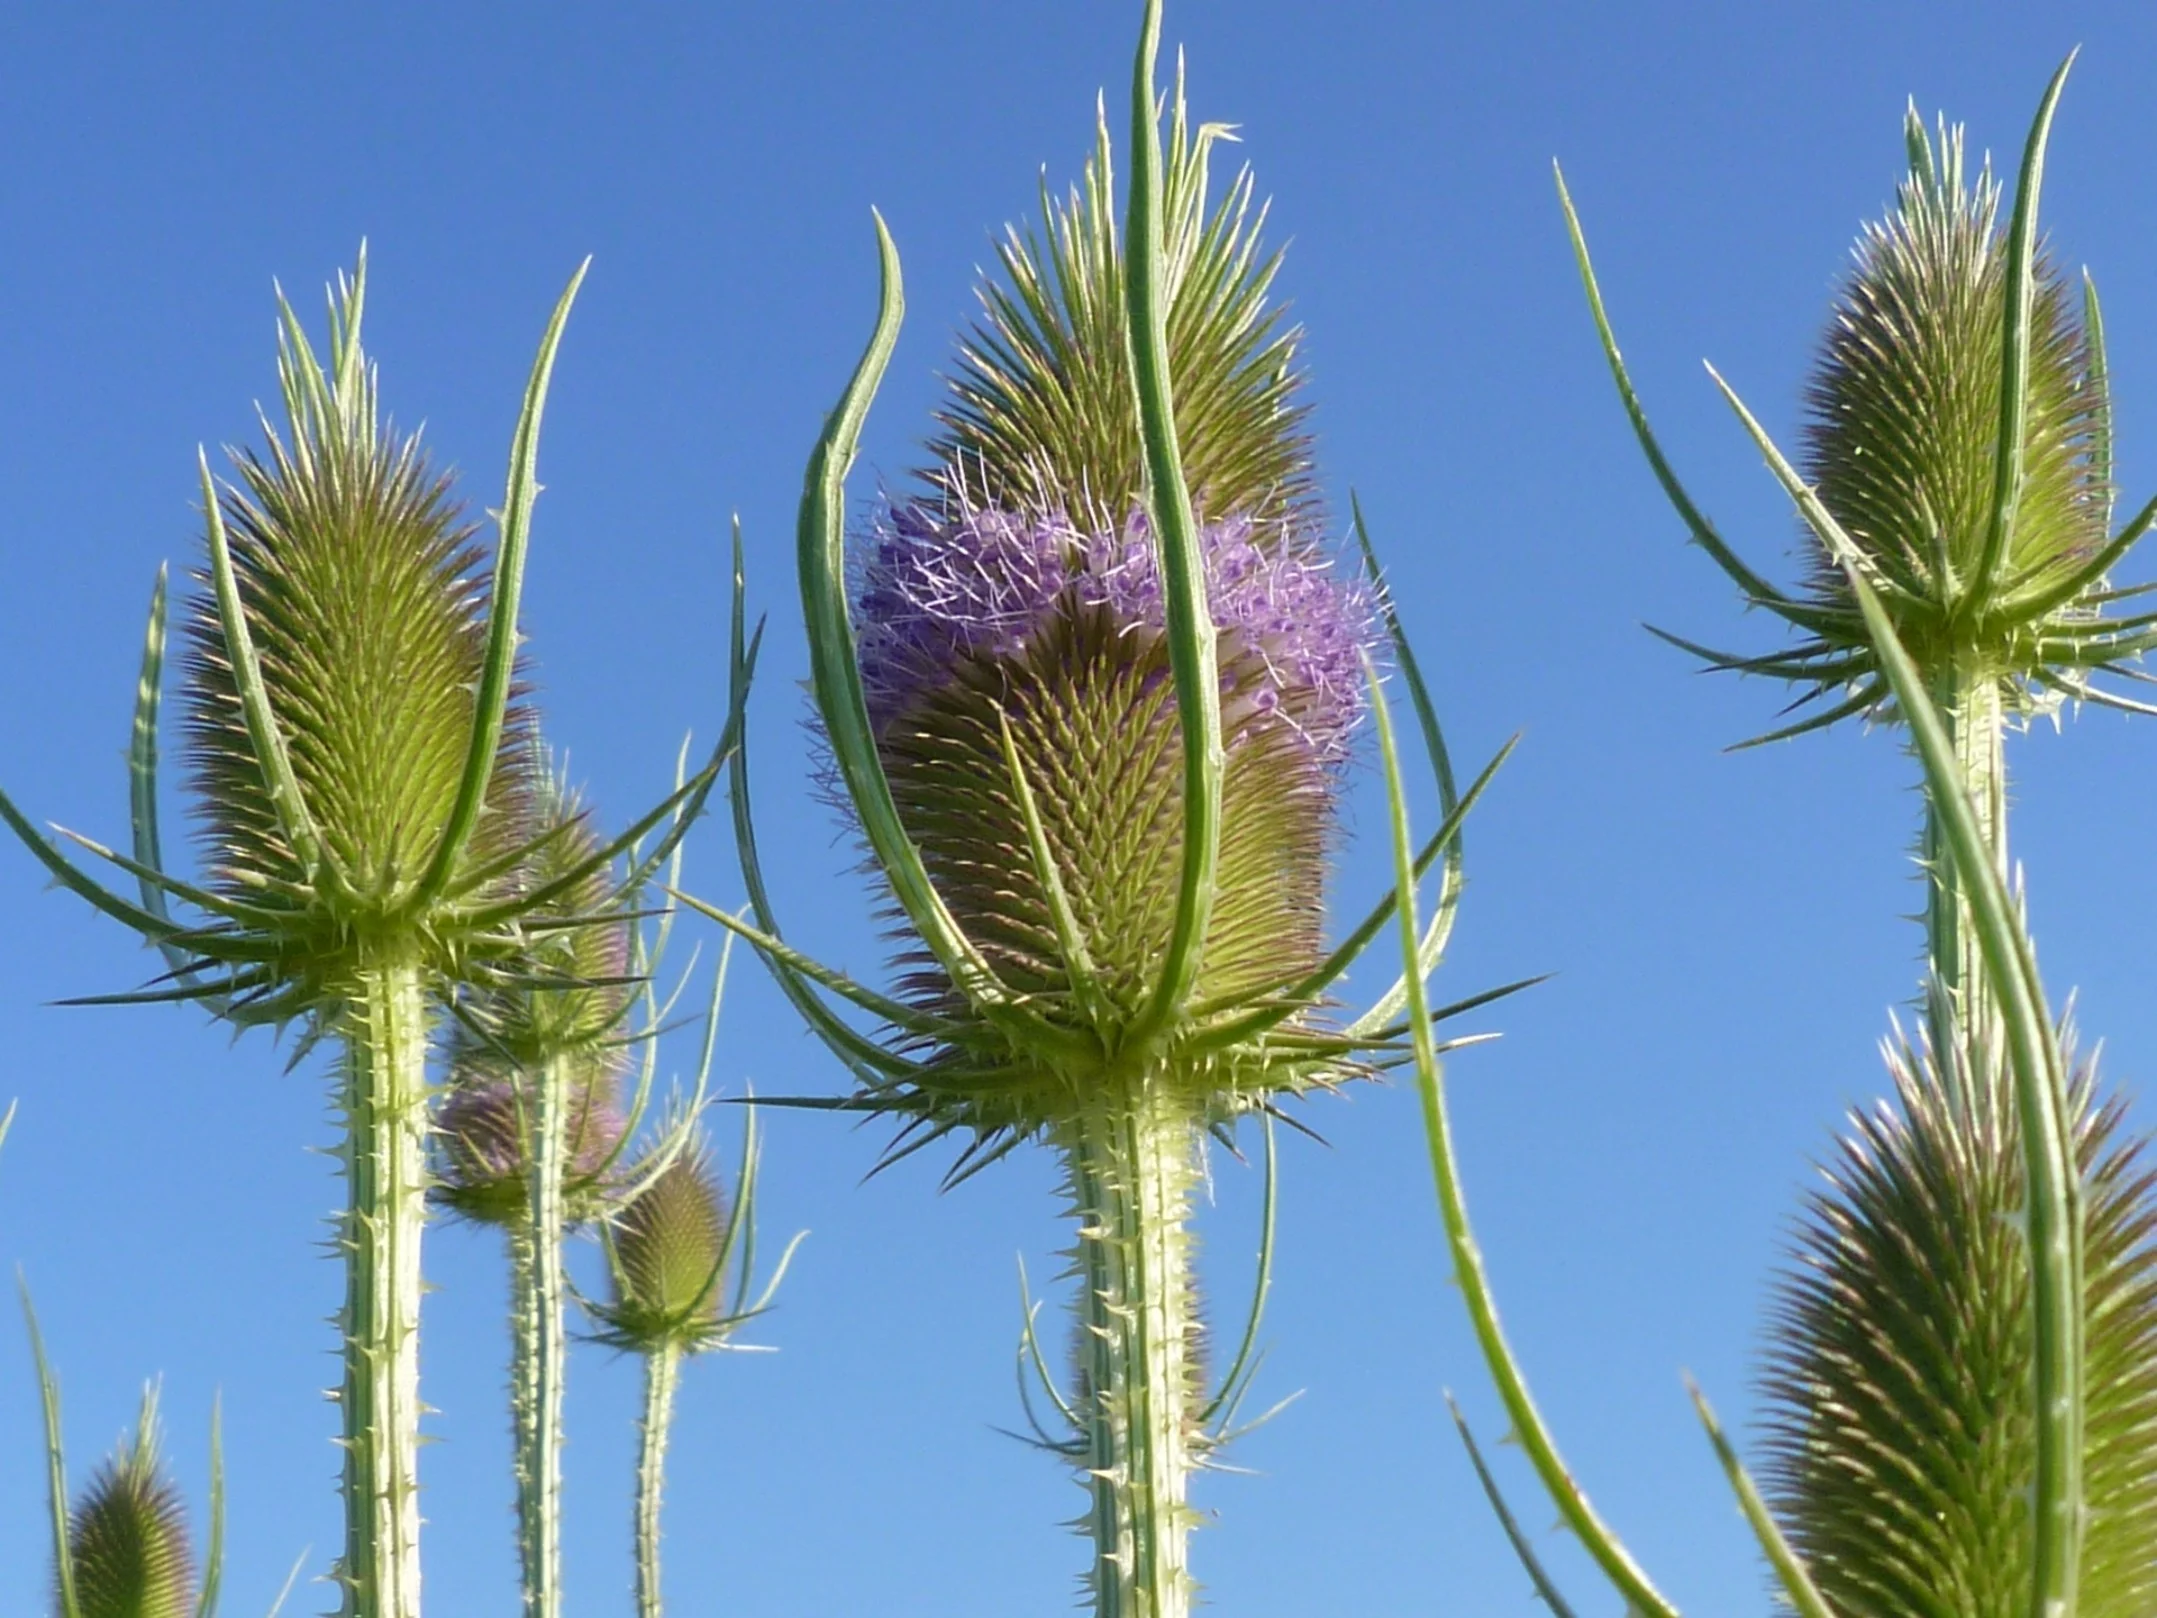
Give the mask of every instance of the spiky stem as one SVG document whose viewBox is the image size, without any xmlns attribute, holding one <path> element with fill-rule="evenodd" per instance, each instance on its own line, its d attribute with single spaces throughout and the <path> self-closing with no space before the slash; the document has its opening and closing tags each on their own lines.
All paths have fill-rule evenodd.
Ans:
<svg viewBox="0 0 2157 1618">
<path fill-rule="evenodd" d="M 524 1124 L 528 1139 L 527 1207 L 525 1217 L 510 1227 L 513 1351 L 512 1390 L 519 1547 L 525 1618 L 558 1618 L 560 1610 L 560 1510 L 563 1383 L 566 1357 L 565 1289 L 561 1255 L 565 1231 L 564 1184 L 568 1056 L 555 1056 L 539 1065 Z"/>
<path fill-rule="evenodd" d="M 1970 915 L 1966 878 L 1958 872 L 1944 832 L 1940 810 L 1928 797 L 1922 847 L 1927 876 L 1926 926 L 1928 955 L 1944 1003 L 1973 1038 L 1985 1039 L 1997 1017 L 1997 1003 L 1986 982 L 1982 956 Z M 2004 717 L 1998 680 L 1955 671 L 1942 678 L 1934 699 L 1955 748 L 1962 786 L 1975 807 L 1980 828 L 2000 869 L 2006 869 L 2006 777 L 2003 742 Z M 1933 1031 L 1941 1049 L 1953 1049 L 1952 1031 L 1941 1027 Z"/>
<path fill-rule="evenodd" d="M 666 1454 L 682 1352 L 680 1345 L 668 1342 L 645 1355 L 646 1386 L 635 1512 L 636 1568 L 636 1594 L 638 1618 L 660 1618 L 662 1607 L 660 1576 L 660 1530 Z"/>
<path fill-rule="evenodd" d="M 347 1207 L 342 1236 L 348 1266 L 342 1410 L 346 1543 L 339 1568 L 345 1618 L 418 1618 L 420 1607 L 419 1508 L 416 1479 L 419 1418 L 418 1342 L 425 1193 L 427 1023 L 420 966 L 405 953 L 364 954 L 344 1023 Z"/>
<path fill-rule="evenodd" d="M 1089 1104 L 1063 1140 L 1079 1221 L 1081 1354 L 1094 1561 L 1092 1576 L 1097 1618 L 1187 1618 L 1194 1586 L 1187 1570 L 1187 1538 L 1194 1519 L 1186 1501 L 1200 1427 L 1188 1210 L 1197 1171 L 1195 1127 L 1185 1113 L 1140 1079 Z"/>
</svg>

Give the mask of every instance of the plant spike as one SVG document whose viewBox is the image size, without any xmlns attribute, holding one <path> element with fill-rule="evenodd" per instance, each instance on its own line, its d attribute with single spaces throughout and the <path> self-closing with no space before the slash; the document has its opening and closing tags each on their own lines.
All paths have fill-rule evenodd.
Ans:
<svg viewBox="0 0 2157 1618">
<path fill-rule="evenodd" d="M 2045 1003 L 2031 944 L 1988 840 L 1985 819 L 1967 791 L 1955 742 L 1867 578 L 1861 552 L 1726 384 L 1715 381 L 1807 522 L 1844 571 L 1925 769 L 1929 804 L 1959 870 L 1964 873 L 1972 925 L 1999 1002 L 2023 1153 L 2035 1340 L 2032 1419 L 2036 1434 L 2036 1467 L 2032 1507 L 2030 1618 L 2074 1618 L 2085 1510 L 2082 1484 L 2085 1380 L 2082 1196 L 2063 1058 Z"/>
<path fill-rule="evenodd" d="M 77 840 L 135 878 L 140 904 L 94 882 L 0 794 L 0 818 L 61 884 L 165 951 L 168 974 L 134 1001 L 196 1000 L 237 1024 L 301 1022 L 298 1056 L 333 1033 L 346 1045 L 341 1074 L 349 1199 L 338 1242 L 348 1261 L 342 1418 L 348 1541 L 337 1568 L 348 1618 L 417 1618 L 417 1356 L 430 1001 L 463 983 L 538 983 L 528 952 L 561 918 L 540 915 L 671 815 L 673 825 L 628 870 L 631 886 L 671 856 L 726 762 L 730 732 L 709 764 L 617 843 L 534 889 L 512 891 L 519 871 L 548 841 L 526 839 L 520 775 L 528 715 L 514 693 L 517 603 L 534 497 L 537 432 L 553 360 L 582 268 L 552 312 L 518 420 L 491 603 L 478 553 L 414 440 L 391 440 L 379 422 L 374 371 L 358 346 L 366 282 L 362 266 L 332 292 L 328 363 L 318 362 L 298 318 L 279 294 L 279 376 L 289 422 L 283 433 L 265 418 L 266 452 L 240 455 L 236 483 L 204 482 L 209 596 L 192 617 L 188 729 L 213 871 L 200 887 L 165 874 L 157 825 L 158 726 L 164 645 L 164 586 L 153 595 L 129 753 L 133 857 Z M 200 908 L 207 920 L 175 918 L 174 901 Z"/>
</svg>

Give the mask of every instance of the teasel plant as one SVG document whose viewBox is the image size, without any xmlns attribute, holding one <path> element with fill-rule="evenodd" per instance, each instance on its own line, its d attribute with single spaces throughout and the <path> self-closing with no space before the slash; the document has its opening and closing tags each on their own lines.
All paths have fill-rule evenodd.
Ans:
<svg viewBox="0 0 2157 1618">
<path fill-rule="evenodd" d="M 760 1152 L 755 1110 L 747 1109 L 733 1202 L 730 1208 L 699 1123 L 717 1023 L 717 992 L 706 1028 L 697 1100 L 679 1111 L 631 1188 L 611 1206 L 599 1227 L 607 1258 L 609 1296 L 588 1302 L 598 1342 L 641 1357 L 645 1384 L 634 1510 L 635 1596 L 638 1618 L 660 1618 L 663 1608 L 660 1559 L 663 1498 L 671 1430 L 683 1362 L 719 1350 L 762 1350 L 736 1340 L 741 1327 L 768 1311 L 806 1231 L 793 1236 L 761 1287 L 756 1284 L 756 1205 Z"/>
<path fill-rule="evenodd" d="M 662 824 L 671 828 L 645 859 L 657 858 L 694 816 L 716 773 L 710 764 L 620 837 L 536 886 L 522 877 L 560 829 L 536 825 L 530 775 L 533 719 L 519 687 L 516 623 L 534 501 L 537 441 L 554 358 L 583 269 L 555 305 L 524 395 L 492 562 L 416 438 L 398 434 L 380 416 L 375 373 L 360 344 L 365 258 L 331 293 L 328 360 L 319 362 L 298 316 L 278 298 L 282 429 L 263 417 L 264 450 L 236 452 L 234 481 L 219 484 L 199 458 L 208 558 L 187 627 L 184 739 L 208 874 L 194 883 L 164 869 L 158 829 L 158 736 L 165 640 L 165 581 L 154 592 L 131 749 L 132 846 L 128 854 L 64 834 L 137 880 L 138 898 L 108 891 L 0 795 L 0 816 L 61 884 L 160 948 L 170 971 L 147 989 L 82 1003 L 197 1002 L 238 1027 L 300 1025 L 294 1061 L 326 1037 L 337 1041 L 347 1207 L 336 1228 L 346 1270 L 340 1410 L 346 1540 L 336 1570 L 347 1618 L 414 1618 L 420 1609 L 418 1348 L 429 1119 L 428 1059 L 441 1002 L 458 986 L 562 982 L 534 953 L 535 942 L 574 924 L 558 903 Z"/>
<path fill-rule="evenodd" d="M 542 758 L 533 768 L 539 819 L 551 835 L 534 847 L 524 882 L 551 889 L 563 875 L 576 878 L 550 904 L 561 925 L 538 932 L 524 981 L 468 990 L 453 1002 L 446 1085 L 436 1127 L 435 1201 L 458 1219 L 503 1231 L 510 1271 L 510 1386 L 521 1594 L 527 1618 L 555 1618 L 560 1613 L 563 1405 L 568 1353 L 566 1243 L 658 1174 L 687 1141 L 687 1118 L 634 1161 L 624 1157 L 654 1094 L 659 1033 L 681 991 L 661 1003 L 653 989 L 673 915 L 667 910 L 650 919 L 634 909 L 640 895 L 609 866 L 591 863 L 601 837 L 558 766 Z M 712 1056 L 709 1038 L 690 1112 L 703 1104 Z M 678 883 L 682 846 L 676 842 L 664 874 Z M 715 1021 L 726 970 L 722 958 L 710 1018 Z M 623 1089 L 633 1068 L 637 1077 L 625 1104 Z"/>
<path fill-rule="evenodd" d="M 1208 199 L 1208 162 L 1227 129 L 1188 122 L 1182 91 L 1156 99 L 1160 5 L 1147 4 L 1134 71 L 1127 206 L 1119 233 L 1105 119 L 1085 179 L 1060 203 L 1045 193 L 1039 229 L 1008 234 L 916 489 L 885 504 L 849 558 L 844 479 L 902 321 L 901 266 L 880 216 L 881 311 L 868 347 L 809 461 L 799 527 L 799 568 L 818 719 L 832 781 L 890 897 L 899 982 L 886 994 L 812 961 L 783 940 L 758 859 L 745 751 L 729 767 L 749 918 L 704 909 L 753 944 L 797 1009 L 854 1077 L 853 1094 L 816 1103 L 897 1123 L 886 1164 L 945 1140 L 958 1147 L 947 1186 L 1034 1142 L 1056 1153 L 1075 1225 L 1077 1386 L 1055 1390 L 1028 1315 L 1021 1346 L 1070 1428 L 1037 1436 L 1072 1465 L 1087 1496 L 1088 1598 L 1100 1618 L 1178 1618 L 1192 1608 L 1190 1482 L 1236 1430 L 1269 1264 L 1225 1375 L 1208 1384 L 1189 1213 L 1208 1140 L 1233 1144 L 1238 1121 L 1284 1117 L 1287 1102 L 1412 1058 L 1406 978 L 1359 1016 L 1337 1013 L 1333 986 L 1396 913 L 1389 894 L 1329 951 L 1322 936 L 1326 875 L 1367 672 L 1364 654 L 1390 635 L 1440 776 L 1445 824 L 1410 860 L 1418 876 L 1439 866 L 1440 903 L 1417 945 L 1422 970 L 1442 954 L 1460 893 L 1459 824 L 1498 764 L 1457 792 L 1429 699 L 1380 582 L 1336 573 L 1324 542 L 1291 328 L 1269 296 L 1277 260 L 1261 249 L 1249 175 Z"/>
<path fill-rule="evenodd" d="M 1784 677 L 1827 706 L 1777 739 L 1861 714 L 1901 725 L 1924 770 L 1928 975 L 1921 1036 L 1889 1045 L 1897 1101 L 1855 1118 L 1798 1227 L 1794 1265 L 1781 1279 L 1768 1356 L 1769 1487 L 1758 1487 L 1695 1390 L 1712 1441 L 1790 1605 L 1810 1618 L 1844 1615 L 2122 1615 L 2146 1611 L 2157 1576 L 2157 1247 L 2157 1177 L 2049 1013 L 2005 853 L 2001 725 L 2066 698 L 2136 706 L 2090 677 L 2118 672 L 2143 647 L 2146 619 L 2105 613 L 2120 598 L 2103 578 L 2150 522 L 2146 512 L 2108 540 L 2111 443 L 2094 294 L 2077 320 L 2035 244 L 2037 193 L 2064 65 L 2048 88 L 2026 148 L 2011 225 L 2002 242 L 1990 176 L 1966 184 L 1960 132 L 1907 121 L 1910 173 L 1894 219 L 1865 233 L 1814 379 L 1809 468 L 1795 467 L 1719 377 L 1716 381 L 1795 505 L 1818 552 L 1811 588 L 1782 594 L 1745 568 L 1690 501 L 1660 451 L 1624 369 L 1569 198 L 1560 192 L 1605 353 L 1643 449 L 1695 538 L 1747 591 L 1811 637 L 1786 657 L 1707 656 L 1715 666 Z M 1437 1089 L 1433 1161 L 1478 1330 L 1522 1444 L 1563 1515 L 1634 1611 L 1674 1612 L 1567 1474 L 1498 1333 L 1467 1230 Z M 1541 1591 L 1562 1602 L 1502 1501 L 1498 1512 Z"/>
</svg>

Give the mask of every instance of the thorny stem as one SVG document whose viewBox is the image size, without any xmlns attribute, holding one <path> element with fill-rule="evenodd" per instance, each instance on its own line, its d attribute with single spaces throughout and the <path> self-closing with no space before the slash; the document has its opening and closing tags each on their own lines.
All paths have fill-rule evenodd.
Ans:
<svg viewBox="0 0 2157 1618">
<path fill-rule="evenodd" d="M 1942 997 L 1967 1037 L 1984 1043 L 1998 1022 L 1998 997 L 1987 981 L 1981 950 L 1972 921 L 1967 878 L 1958 872 L 1938 807 L 1928 796 L 1922 848 L 1927 884 L 1926 925 L 1928 953 Z M 1961 784 L 1977 812 L 1978 823 L 1997 868 L 2006 872 L 2006 777 L 2003 742 L 2004 717 L 1998 681 L 1953 670 L 1941 679 L 1933 699 L 1955 748 Z M 1954 1048 L 1950 1029 L 1934 1030 L 1940 1050 Z"/>
<path fill-rule="evenodd" d="M 680 1345 L 669 1341 L 646 1355 L 646 1389 L 635 1510 L 637 1618 L 660 1618 L 662 1607 L 660 1576 L 660 1527 L 667 1445 L 682 1353 Z"/>
<path fill-rule="evenodd" d="M 419 1420 L 418 1338 L 425 1197 L 427 1027 L 420 966 L 403 954 L 363 951 L 355 989 L 344 1013 L 347 1212 L 340 1235 L 348 1263 L 348 1289 L 343 1317 L 345 1372 L 341 1391 L 346 1539 L 339 1570 L 345 1618 L 418 1618 L 420 1610 L 419 1507 L 416 1476 Z"/>
<path fill-rule="evenodd" d="M 1186 1500 L 1200 1432 L 1188 1210 L 1198 1165 L 1193 1123 L 1140 1080 L 1090 1105 L 1063 1137 L 1079 1228 L 1082 1399 L 1095 1560 L 1091 1576 L 1097 1618 L 1188 1618 L 1194 1586 L 1187 1570 L 1187 1538 L 1194 1519 Z"/>
<path fill-rule="evenodd" d="M 560 1521 L 563 1376 L 566 1365 L 565 1290 L 561 1256 L 565 1230 L 564 1187 L 568 1055 L 557 1055 L 537 1065 L 535 1093 L 528 1098 L 525 1125 L 529 1138 L 526 1217 L 511 1226 L 513 1360 L 512 1393 L 515 1434 L 518 1531 L 525 1618 L 560 1618 Z"/>
</svg>

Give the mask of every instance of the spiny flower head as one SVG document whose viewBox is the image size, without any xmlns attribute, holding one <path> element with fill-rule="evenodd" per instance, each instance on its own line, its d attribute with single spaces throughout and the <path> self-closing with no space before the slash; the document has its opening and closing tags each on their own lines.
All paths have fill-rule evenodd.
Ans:
<svg viewBox="0 0 2157 1618">
<path fill-rule="evenodd" d="M 2087 274 L 2077 300 L 2038 237 L 2038 194 L 2052 117 L 2068 68 L 2054 76 L 2029 136 L 2010 220 L 2000 220 L 2002 193 L 1987 165 L 1968 175 L 1960 127 L 1928 131 L 1912 108 L 1905 123 L 1909 167 L 1892 215 L 1862 231 L 1809 384 L 1803 452 L 1792 463 L 1719 375 L 1716 382 L 1801 512 L 1811 567 L 1806 587 L 1786 592 L 1742 561 L 1683 488 L 1656 440 L 1618 348 L 1570 198 L 1559 183 L 1577 258 L 1610 368 L 1649 462 L 1693 537 L 1748 598 L 1790 623 L 1800 638 L 1788 648 L 1756 655 L 1721 652 L 1667 635 L 1714 667 L 1789 680 L 1806 715 L 1759 740 L 1797 735 L 1854 716 L 1893 716 L 1887 680 L 1836 552 L 1847 548 L 1927 681 L 1956 707 L 1966 697 L 2010 715 L 2048 709 L 2064 699 L 2147 710 L 2095 678 L 2130 664 L 2157 644 L 2157 616 L 2110 610 L 2140 590 L 2111 588 L 2107 576 L 2157 519 L 2157 501 L 2108 536 L 2114 499 L 2111 408 L 2100 305 Z"/>
<path fill-rule="evenodd" d="M 288 308 L 279 338 L 286 425 L 263 422 L 264 448 L 236 452 L 237 480 L 216 492 L 210 515 L 212 557 L 186 628 L 186 755 L 212 890 L 281 938 L 278 969 L 299 982 L 266 1008 L 288 1016 L 336 981 L 365 940 L 399 933 L 447 963 L 468 947 L 442 895 L 472 910 L 509 895 L 515 852 L 533 833 L 531 714 L 513 699 L 500 720 L 495 760 L 465 837 L 445 870 L 434 868 L 460 808 L 490 649 L 490 579 L 476 534 L 415 436 L 399 436 L 379 415 L 375 369 L 359 348 L 365 262 L 333 298 L 331 359 L 320 366 Z M 234 644 L 233 607 L 246 644 Z"/>
<path fill-rule="evenodd" d="M 1768 1492 L 1786 1531 L 1835 1611 L 1932 1618 L 2010 1618 L 2029 1609 L 2029 1500 L 2037 1453 L 2031 1405 L 2033 1330 L 2021 1136 L 2002 1061 L 1964 1048 L 1943 1056 L 1928 1043 L 1889 1049 L 1897 1102 L 1853 1117 L 1807 1206 L 1776 1301 L 1768 1374 Z M 2157 1598 L 2157 1174 L 2142 1139 L 2127 1134 L 2122 1104 L 2098 1098 L 2094 1070 L 2082 1064 L 2071 1087 L 2084 1202 L 2085 1494 L 2092 1507 L 2082 1549 L 2080 1611 L 2089 1618 L 2139 1618 Z"/>
<path fill-rule="evenodd" d="M 535 1102 L 533 1075 L 491 1074 L 478 1065 L 457 1072 L 436 1121 L 441 1159 L 437 1201 L 479 1224 L 516 1225 L 527 1216 Z M 573 1214 L 585 1214 L 617 1158 L 626 1127 L 610 1068 L 580 1064 L 571 1068 L 564 1102 L 564 1193 Z"/>
<path fill-rule="evenodd" d="M 103 1464 L 70 1513 L 68 1548 L 76 1606 L 81 1618 L 187 1618 L 195 1609 L 195 1572 L 181 1496 L 160 1463 L 154 1398 L 147 1399 L 138 1432 Z"/>
<path fill-rule="evenodd" d="M 922 1082 L 881 1088 L 878 1100 L 984 1138 L 1033 1134 L 1070 1115 L 1090 1086 L 1130 1080 L 1180 1085 L 1199 1114 L 1222 1116 L 1347 1069 L 1299 1039 L 1315 1030 L 1298 990 L 1321 964 L 1325 871 L 1377 613 L 1370 593 L 1332 570 L 1315 500 L 1290 332 L 1266 298 L 1275 260 L 1258 254 L 1247 173 L 1209 210 L 1205 158 L 1220 128 L 1189 132 L 1179 88 L 1167 150 L 1159 276 L 1176 418 L 1219 721 L 1218 822 L 1202 938 L 1192 939 L 1185 851 L 1191 776 L 1170 593 L 1128 331 L 1132 282 L 1108 207 L 1109 153 L 1104 132 L 1082 187 L 1034 236 L 1008 235 L 1002 255 L 1006 283 L 983 290 L 989 324 L 967 340 L 922 496 L 888 502 L 852 544 L 849 610 L 869 731 L 898 822 L 973 964 L 956 975 L 934 945 L 907 957 L 911 1048 Z M 1264 1003 L 1297 1037 L 1203 1040 Z M 1163 979 L 1175 955 L 1192 962 L 1177 1005 L 1164 1011 Z"/>
<path fill-rule="evenodd" d="M 1141 1015 L 1174 921 L 1182 831 L 1182 760 L 1158 569 L 1143 515 L 1106 531 L 1077 529 L 1065 515 L 963 510 L 945 516 L 917 504 L 889 514 L 876 537 L 859 606 L 862 674 L 897 808 L 949 910 L 1012 989 L 1064 1025 L 1115 1035 Z M 1230 1004 L 1303 978 L 1322 956 L 1323 887 L 1338 778 L 1359 709 L 1360 655 L 1371 637 L 1371 604 L 1360 589 L 1333 576 L 1313 544 L 1289 525 L 1234 516 L 1206 524 L 1200 536 L 1218 642 L 1224 749 L 1221 874 L 1197 993 Z M 1052 1118 L 1072 1103 L 1072 1074 L 1043 1071 L 1037 1085 L 1004 1086 L 997 1102 Z M 1029 799 L 1086 959 L 1059 933 L 1043 872 L 1030 853 Z M 909 981 L 922 1008 L 957 1021 L 968 1013 L 944 976 L 925 969 Z M 1224 1065 L 1201 1078 L 1206 1089 L 1292 1082 L 1291 1069 Z"/>
<path fill-rule="evenodd" d="M 2013 605 L 2073 578 L 2104 547 L 2111 504 L 2108 396 L 2078 305 L 2048 253 L 2033 254 L 2025 406 L 2019 426 L 2021 475 L 1999 562 L 2009 582 L 2002 601 L 1973 609 L 1967 594 L 1982 572 L 1999 477 L 2003 335 L 2007 315 L 2009 249 L 1999 218 L 2000 188 L 1987 165 L 1967 181 L 1962 130 L 1942 125 L 1935 144 L 1916 131 L 1915 160 L 1889 219 L 1865 226 L 1825 336 L 1808 393 L 1804 467 L 1822 502 L 1889 586 L 1899 635 L 1921 666 L 1939 668 L 1952 661 L 2016 684 L 2045 664 L 2045 618 L 2027 619 Z M 1844 572 L 1814 536 L 1812 595 L 1826 606 L 1850 606 Z"/>
<path fill-rule="evenodd" d="M 606 1341 L 647 1353 L 670 1347 L 694 1352 L 714 1345 L 727 1331 L 725 1271 L 730 1253 L 730 1213 L 701 1139 L 693 1139 L 610 1222 L 609 1237 L 612 1254 L 613 1296 L 598 1312 L 607 1329 Z"/>
<path fill-rule="evenodd" d="M 602 850 L 589 815 L 553 769 L 542 762 L 533 770 L 544 831 L 531 845 L 519 880 L 523 889 L 556 894 L 525 922 L 531 941 L 514 980 L 479 990 L 461 1002 L 450 1053 L 448 1093 L 437 1122 L 442 1161 L 438 1200 L 481 1223 L 514 1223 L 525 1215 L 538 1086 L 553 1064 L 553 1082 L 564 1084 L 564 1187 L 572 1212 L 585 1213 L 617 1158 L 626 1126 L 617 1095 L 628 1062 L 633 922 L 622 912 L 626 896 Z"/>
</svg>

